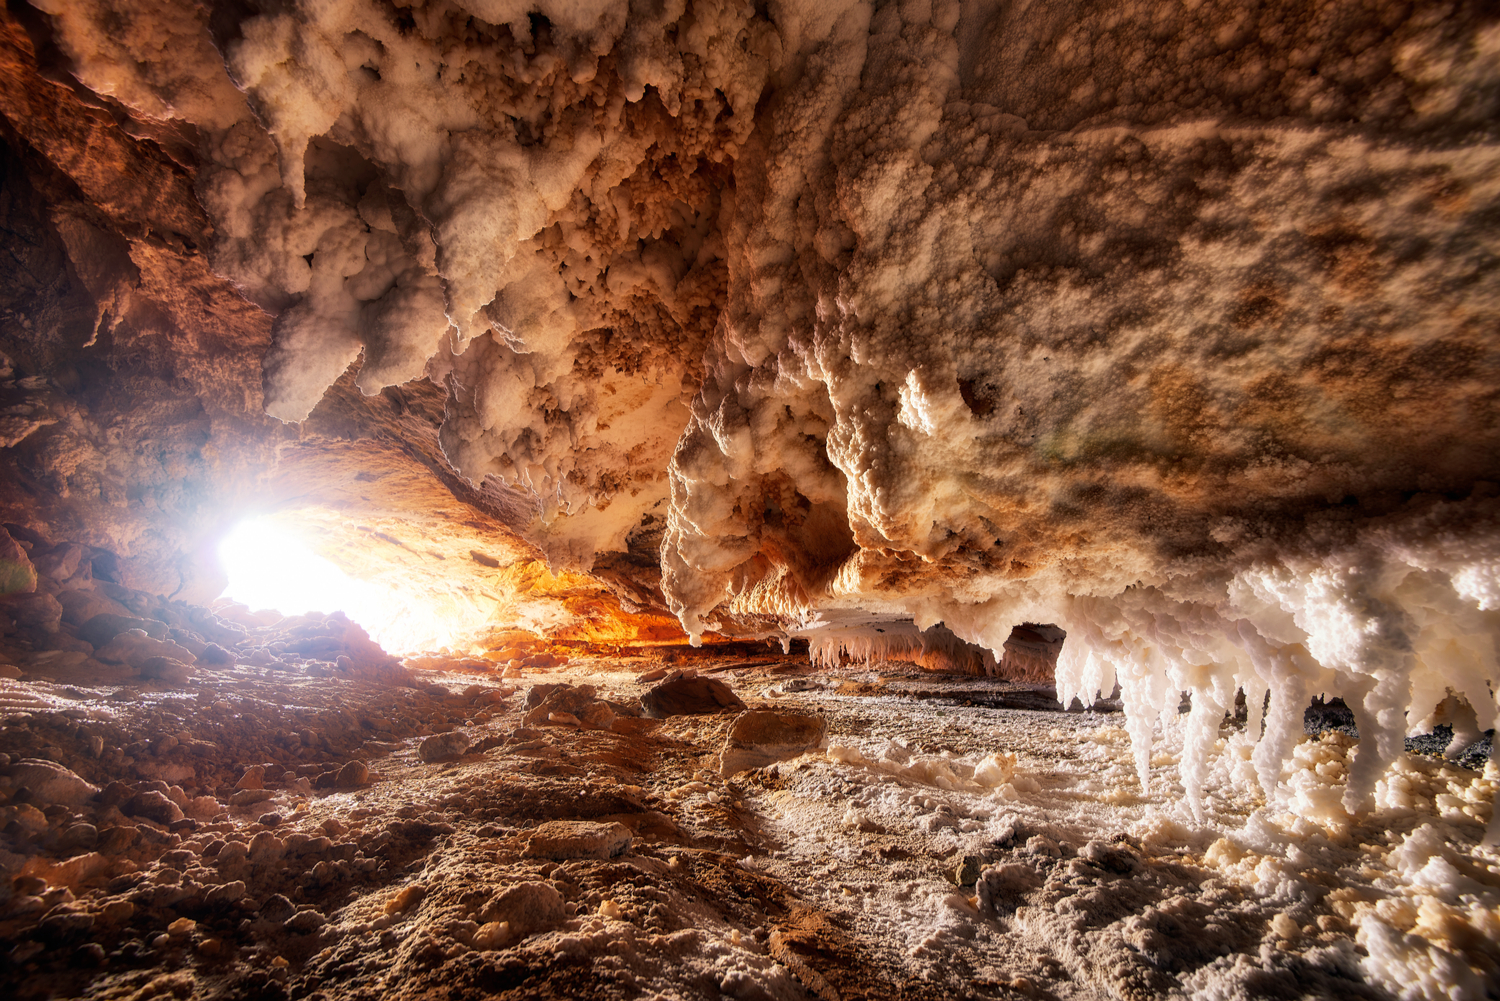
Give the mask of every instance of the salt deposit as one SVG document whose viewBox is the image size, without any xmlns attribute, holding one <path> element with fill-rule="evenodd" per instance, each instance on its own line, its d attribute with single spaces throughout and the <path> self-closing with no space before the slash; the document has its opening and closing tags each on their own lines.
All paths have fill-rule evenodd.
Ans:
<svg viewBox="0 0 1500 1001">
<path fill-rule="evenodd" d="M 1485 778 L 1405 754 L 1403 739 L 1450 719 L 1454 753 L 1500 723 L 1500 552 L 1494 220 L 1500 201 L 1500 30 L 1482 5 L 1060 3 L 611 0 L 300 0 L 259 6 L 36 0 L 43 48 L 196 193 L 164 211 L 193 214 L 213 270 L 274 319 L 251 401 L 282 422 L 303 423 L 348 370 L 366 396 L 423 378 L 443 388 L 441 457 L 476 489 L 492 479 L 525 501 L 517 527 L 555 569 L 591 569 L 604 553 L 642 556 L 650 601 L 663 602 L 696 644 L 707 631 L 807 641 L 817 667 L 902 657 L 975 675 L 1054 676 L 1060 702 L 1089 707 L 1118 688 L 1124 719 L 1085 716 L 1024 736 L 1047 755 L 1009 749 L 1007 731 L 941 750 L 846 734 L 825 757 L 776 768 L 788 787 L 731 790 L 708 769 L 676 776 L 664 796 L 695 817 L 753 797 L 825 838 L 827 856 L 854 865 L 858 840 L 899 826 L 931 853 L 970 855 L 1013 841 L 981 895 L 920 880 L 872 896 L 865 917 L 932 977 L 956 953 L 990 984 L 1006 930 L 1103 992 L 1238 997 L 1250 982 L 1336 993 L 1361 977 L 1401 997 L 1487 997 L 1496 981 L 1495 752 Z M 725 922 L 652 948 L 705 955 L 723 993 L 794 996 L 786 965 L 734 944 Z M 1304 739 L 1302 712 L 1314 696 L 1343 697 L 1360 735 Z M 193 655 L 146 666 L 144 632 L 98 660 L 186 685 Z M 602 907 L 556 947 L 591 954 L 632 939 Z M 16 600 L 17 629 L 55 636 L 60 603 L 47 596 Z M 1023 622 L 1066 632 L 1060 652 L 1006 648 Z M 120 273 L 142 276 L 159 235 L 142 223 Z M 77 452 L 59 444 L 47 472 L 69 496 Z M 1107 918 L 1127 870 L 1142 888 L 1122 919 Z M 497 947 L 517 930 L 495 918 L 466 934 Z M 144 492 L 88 487 L 116 508 Z M 559 708 L 546 721 L 602 730 Z M 1242 693 L 1245 729 L 1222 725 Z M 25 434 L 66 422 L 27 416 Z"/>
</svg>

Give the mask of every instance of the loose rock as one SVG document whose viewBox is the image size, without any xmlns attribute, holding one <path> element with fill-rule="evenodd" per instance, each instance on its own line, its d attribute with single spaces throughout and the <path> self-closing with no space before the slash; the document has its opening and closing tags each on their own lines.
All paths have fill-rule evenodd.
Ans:
<svg viewBox="0 0 1500 1001">
<path fill-rule="evenodd" d="M 580 821 L 553 821 L 539 825 L 531 834 L 525 854 L 529 857 L 538 857 L 558 860 L 593 858 L 602 860 L 619 856 L 629 849 L 633 835 L 623 824 Z"/>
<path fill-rule="evenodd" d="M 781 714 L 765 711 L 747 711 L 736 718 L 727 735 L 720 757 L 720 774 L 726 777 L 745 770 L 796 757 L 820 746 L 827 734 L 827 722 L 820 716 Z"/>
<path fill-rule="evenodd" d="M 423 740 L 419 747 L 419 757 L 425 762 L 434 763 L 458 759 L 470 745 L 470 738 L 460 730 L 448 733 L 434 735 Z"/>
<path fill-rule="evenodd" d="M 679 715 L 696 715 L 713 714 L 729 709 L 741 711 L 747 708 L 741 699 L 724 683 L 715 679 L 700 677 L 678 677 L 655 686 L 639 699 L 647 717 L 658 719 Z"/>
</svg>

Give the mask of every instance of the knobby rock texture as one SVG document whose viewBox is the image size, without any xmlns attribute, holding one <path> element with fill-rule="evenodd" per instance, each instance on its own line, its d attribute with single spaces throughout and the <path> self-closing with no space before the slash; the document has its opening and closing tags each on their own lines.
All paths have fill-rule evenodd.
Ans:
<svg viewBox="0 0 1500 1001">
<path fill-rule="evenodd" d="M 1180 771 L 1187 808 L 1201 818 L 1221 719 L 1243 691 L 1255 746 L 1245 761 L 1267 802 L 1305 816 L 1367 816 L 1402 799 L 1391 775 L 1406 737 L 1460 706 L 1462 742 L 1494 725 L 1500 619 L 1499 152 L 1500 20 L 1482 3 L 1060 3 L 674 0 L 347 0 L 232 3 L 33 0 L 0 19 L 4 256 L 0 260 L 0 507 L 9 523 L 98 551 L 91 564 L 137 590 L 204 601 L 222 586 L 211 548 L 232 520 L 263 509 L 296 513 L 348 568 L 441 598 L 474 634 L 501 623 L 607 641 L 723 634 L 808 638 L 816 659 L 905 653 L 989 672 L 1055 673 L 1062 702 L 1120 695 L 1140 786 L 1149 784 L 1155 733 L 1191 693 Z M 1308 699 L 1323 692 L 1347 699 L 1360 740 L 1338 801 L 1302 799 L 1287 777 Z"/>
</svg>

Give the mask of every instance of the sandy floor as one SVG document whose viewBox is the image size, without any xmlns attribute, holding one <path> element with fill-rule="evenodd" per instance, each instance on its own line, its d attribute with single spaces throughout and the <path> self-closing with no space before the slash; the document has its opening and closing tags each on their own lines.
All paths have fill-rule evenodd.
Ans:
<svg viewBox="0 0 1500 1001">
<path fill-rule="evenodd" d="M 902 668 L 826 675 L 766 657 L 757 665 L 716 671 L 749 705 L 827 718 L 826 749 L 722 779 L 717 754 L 733 716 L 620 717 L 610 730 L 521 725 L 527 689 L 536 682 L 589 682 L 622 707 L 636 704 L 643 661 L 582 661 L 510 682 L 471 674 L 423 674 L 423 691 L 241 668 L 203 673 L 185 690 L 93 688 L 56 682 L 4 682 L 0 753 L 57 761 L 104 790 L 99 803 L 7 805 L 2 864 L 16 877 L 0 919 L 0 976 L 22 998 L 934 998 L 1358 997 L 1431 996 L 1420 977 L 1476 999 L 1495 986 L 1497 857 L 1474 848 L 1496 784 L 1467 769 L 1412 754 L 1402 768 L 1408 802 L 1360 825 L 1332 816 L 1317 823 L 1265 804 L 1248 771 L 1246 738 L 1226 721 L 1199 820 L 1181 802 L 1175 727 L 1157 735 L 1150 790 L 1141 791 L 1119 713 L 1053 711 L 1037 689 Z M 531 829 L 558 818 L 624 824 L 634 840 L 620 857 L 555 859 L 527 855 Z M 1337 787 L 1351 741 L 1333 733 L 1304 744 L 1285 782 L 1309 798 Z M 461 730 L 472 744 L 457 762 L 425 763 L 417 751 L 426 735 Z M 134 796 L 156 790 L 171 802 L 154 822 Z M 250 766 L 264 765 L 263 790 L 235 789 Z"/>
</svg>

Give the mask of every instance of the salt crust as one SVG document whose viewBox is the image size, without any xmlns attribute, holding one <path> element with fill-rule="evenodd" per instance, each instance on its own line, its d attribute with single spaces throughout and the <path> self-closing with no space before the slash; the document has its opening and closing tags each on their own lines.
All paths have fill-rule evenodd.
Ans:
<svg viewBox="0 0 1500 1001">
<path fill-rule="evenodd" d="M 1008 844 L 1014 861 L 1100 854 L 1084 844 L 1128 840 L 1156 873 L 1173 860 L 1190 867 L 1155 890 L 1138 875 L 1117 891 L 1107 881 L 1078 902 L 1097 909 L 1082 926 L 1070 923 L 1077 906 L 1023 906 L 1044 879 L 1018 882 L 999 917 L 976 914 L 973 898 L 922 880 L 903 885 L 898 876 L 875 893 L 842 894 L 837 886 L 804 879 L 809 893 L 908 944 L 907 960 L 917 966 L 975 962 L 971 948 L 1001 967 L 1031 947 L 1065 960 L 1076 980 L 1116 992 L 1131 982 L 1113 956 L 1176 949 L 1191 974 L 1181 991 L 1191 997 L 1245 997 L 1283 977 L 1310 990 L 1309 969 L 1354 992 L 1361 978 L 1405 999 L 1484 998 L 1497 979 L 1493 946 L 1500 917 L 1500 859 L 1476 847 L 1500 782 L 1435 759 L 1402 754 L 1378 785 L 1374 813 L 1352 818 L 1341 806 L 1356 743 L 1339 732 L 1298 740 L 1278 776 L 1289 803 L 1269 802 L 1262 791 L 1248 732 L 1217 727 L 1207 757 L 1206 795 L 1196 809 L 1186 805 L 1177 765 L 1194 738 L 1192 720 L 1173 716 L 1156 719 L 1147 787 L 1140 786 L 1129 732 L 1102 717 L 968 710 L 960 717 L 928 703 L 801 694 L 831 719 L 868 735 L 852 739 L 836 730 L 824 765 L 812 757 L 776 766 L 786 791 L 756 796 L 758 807 L 789 833 L 786 865 L 767 863 L 777 874 L 799 872 L 801 855 L 834 854 L 858 870 L 864 838 L 916 837 L 926 853 L 954 858 Z M 1191 922 L 1213 962 L 1191 961 L 1201 946 L 1153 939 L 1155 923 Z M 1265 938 L 1259 952 L 1214 937 L 1235 926 Z M 922 753 L 905 744 L 905 738 L 951 742 L 964 752 Z M 1318 934 L 1321 915 L 1350 930 L 1351 939 Z M 997 743 L 1016 750 L 997 757 L 975 749 Z M 1163 895 L 1144 910 L 1141 895 Z M 903 740 L 883 735 L 898 724 Z"/>
</svg>

